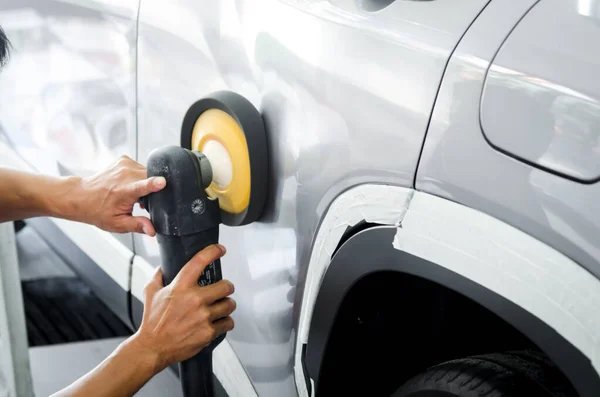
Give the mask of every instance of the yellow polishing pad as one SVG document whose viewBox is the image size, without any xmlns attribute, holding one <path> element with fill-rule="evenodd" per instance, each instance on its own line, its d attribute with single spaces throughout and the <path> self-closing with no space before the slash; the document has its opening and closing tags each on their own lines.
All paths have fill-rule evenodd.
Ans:
<svg viewBox="0 0 600 397">
<path fill-rule="evenodd" d="M 210 198 L 218 198 L 221 209 L 231 214 L 240 214 L 248 207 L 250 200 L 251 177 L 249 153 L 245 135 L 242 129 L 234 118 L 224 111 L 214 108 L 202 112 L 194 124 L 191 142 L 191 149 L 203 152 L 208 158 L 213 168 L 213 173 L 221 178 L 215 178 L 206 191 Z"/>
</svg>

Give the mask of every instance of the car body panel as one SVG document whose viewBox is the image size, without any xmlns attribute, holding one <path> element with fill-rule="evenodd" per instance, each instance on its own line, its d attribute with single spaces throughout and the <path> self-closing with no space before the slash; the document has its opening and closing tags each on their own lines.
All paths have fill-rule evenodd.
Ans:
<svg viewBox="0 0 600 397">
<path fill-rule="evenodd" d="M 316 229 L 330 202 L 345 189 L 360 183 L 374 181 L 408 186 L 412 185 L 420 151 L 434 101 L 447 60 L 466 29 L 486 4 L 488 0 L 465 0 L 454 3 L 398 1 L 376 13 L 367 12 L 352 1 L 232 1 L 211 2 L 142 0 L 139 23 L 138 112 L 139 131 L 138 160 L 143 163 L 152 149 L 169 144 L 179 144 L 182 117 L 193 102 L 217 90 L 227 89 L 245 96 L 260 110 L 266 123 L 272 167 L 267 209 L 260 222 L 237 228 L 222 227 L 220 242 L 231 248 L 222 262 L 224 276 L 235 283 L 238 306 L 235 315 L 236 329 L 227 336 L 261 396 L 295 396 L 296 390 L 293 374 L 294 325 L 301 301 L 304 276 Z M 135 236 L 136 253 L 154 266 L 159 265 L 159 252 L 155 240 L 142 236 Z"/>
<path fill-rule="evenodd" d="M 89 175 L 107 166 L 123 153 L 135 159 L 136 149 L 135 94 L 135 59 L 138 0 L 113 1 L 109 0 L 21 0 L 17 2 L 5 2 L 0 5 L 0 24 L 6 32 L 12 44 L 11 59 L 0 75 L 0 128 L 16 151 L 39 171 L 53 175 Z M 133 248 L 131 234 L 115 234 L 112 236 L 129 248 Z"/>
<path fill-rule="evenodd" d="M 20 169 L 56 176 L 71 175 L 87 176 L 105 168 L 123 154 L 136 158 L 135 90 L 136 78 L 136 44 L 138 0 L 20 0 L 0 3 L 0 23 L 12 43 L 10 60 L 0 73 L 0 137 L 28 164 Z M 93 226 L 75 222 L 50 219 L 55 222 L 40 229 L 80 275 L 111 309 L 130 325 L 129 302 L 130 267 L 133 256 L 133 240 L 131 234 L 107 233 Z"/>
<path fill-rule="evenodd" d="M 582 1 L 542 0 L 517 25 L 506 40 L 495 57 L 486 77 L 481 106 L 481 119 L 483 132 L 492 145 L 504 152 L 540 167 L 579 181 L 591 182 L 600 178 L 600 82 L 597 77 L 600 55 L 597 50 L 597 39 L 600 35 L 600 8 L 593 9 L 591 1 L 586 8 Z"/>
<path fill-rule="evenodd" d="M 524 14 L 536 1 L 504 2 L 491 2 L 464 37 L 449 63 L 438 97 L 425 143 L 417 177 L 416 189 L 442 196 L 487 213 L 526 232 L 558 250 L 577 262 L 596 276 L 600 276 L 600 245 L 596 237 L 600 232 L 600 184 L 583 184 L 559 176 L 521 162 L 496 150 L 485 140 L 480 123 L 480 103 L 486 72 L 496 52 L 515 25 L 515 14 Z M 569 1 L 571 7 L 577 8 L 577 1 Z M 563 74 L 568 75 L 571 71 L 563 69 Z M 562 61 L 557 67 L 564 67 Z"/>
</svg>

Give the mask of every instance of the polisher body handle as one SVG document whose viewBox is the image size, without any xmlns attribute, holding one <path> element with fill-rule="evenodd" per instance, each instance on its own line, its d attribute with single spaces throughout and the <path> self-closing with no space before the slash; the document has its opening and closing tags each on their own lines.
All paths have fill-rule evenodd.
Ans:
<svg viewBox="0 0 600 397">
<path fill-rule="evenodd" d="M 163 176 L 167 181 L 166 187 L 162 190 L 145 197 L 141 200 L 148 211 L 155 227 L 160 253 L 164 284 L 169 285 L 194 255 L 209 245 L 218 243 L 220 218 L 220 209 L 216 200 L 211 200 L 205 192 L 202 165 L 198 156 L 189 150 L 174 146 L 170 146 L 154 150 L 148 157 L 147 176 Z M 225 337 L 224 333 L 198 354 L 179 364 L 183 395 L 187 397 L 214 397 L 214 386 L 212 372 L 212 351 Z M 220 260 L 216 260 L 206 268 L 198 281 L 199 285 L 206 286 L 222 279 Z"/>
<path fill-rule="evenodd" d="M 211 244 L 218 242 L 219 228 L 215 227 L 192 235 L 180 236 L 157 235 L 160 251 L 164 284 L 167 285 L 172 282 L 179 272 L 195 254 Z M 215 392 L 212 374 L 212 350 L 226 337 L 222 334 L 197 355 L 179 364 L 180 376 L 182 385 L 183 395 L 187 397 L 213 397 Z M 220 259 L 218 259 L 207 267 L 198 281 L 200 285 L 208 285 L 222 279 Z"/>
</svg>

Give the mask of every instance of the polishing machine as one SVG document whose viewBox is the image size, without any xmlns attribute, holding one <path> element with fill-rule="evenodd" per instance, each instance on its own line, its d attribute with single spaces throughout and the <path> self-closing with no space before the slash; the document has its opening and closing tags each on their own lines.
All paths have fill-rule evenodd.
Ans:
<svg viewBox="0 0 600 397">
<path fill-rule="evenodd" d="M 219 238 L 219 225 L 240 226 L 248 224 L 259 219 L 265 206 L 268 187 L 268 166 L 267 139 L 263 120 L 257 109 L 244 97 L 229 91 L 219 91 L 197 101 L 188 110 L 183 120 L 180 146 L 169 146 L 156 149 L 149 154 L 147 161 L 147 177 L 162 176 L 167 180 L 165 189 L 142 198 L 141 203 L 148 211 L 157 233 L 164 284 L 169 284 L 188 261 L 198 252 L 209 245 L 217 243 Z M 197 355 L 179 364 L 180 376 L 184 397 L 213 397 L 215 392 L 212 373 L 212 351 L 226 337 L 222 334 Z M 222 279 L 220 259 L 208 265 L 198 282 L 202 286 L 214 283 Z"/>
</svg>

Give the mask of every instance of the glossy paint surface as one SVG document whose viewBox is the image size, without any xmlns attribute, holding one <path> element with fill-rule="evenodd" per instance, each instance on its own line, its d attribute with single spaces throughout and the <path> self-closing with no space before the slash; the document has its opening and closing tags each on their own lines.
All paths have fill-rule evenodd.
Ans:
<svg viewBox="0 0 600 397">
<path fill-rule="evenodd" d="M 159 146 L 178 143 L 183 114 L 194 101 L 216 90 L 227 89 L 243 94 L 261 111 L 267 127 L 272 165 L 271 176 L 272 187 L 266 212 L 261 222 L 238 228 L 222 227 L 220 241 L 230 249 L 222 261 L 224 276 L 235 283 L 238 308 L 235 314 L 236 328 L 227 338 L 251 377 L 259 396 L 296 396 L 293 374 L 294 337 L 304 277 L 316 228 L 332 200 L 342 191 L 356 184 L 373 181 L 411 186 L 433 103 L 447 59 L 467 28 L 488 0 L 466 0 L 455 2 L 425 2 L 397 1 L 376 13 L 365 12 L 365 2 L 343 1 L 225 1 L 215 2 L 143 0 L 140 12 L 138 106 L 139 137 L 138 158 L 143 163 L 151 150 Z M 157 267 L 160 259 L 155 240 L 136 235 L 136 252 Z"/>
<path fill-rule="evenodd" d="M 109 165 L 123 153 L 135 159 L 136 150 L 135 89 L 135 66 L 136 24 L 138 0 L 21 0 L 0 2 L 0 23 L 12 43 L 11 60 L 0 74 L 0 135 L 12 145 L 22 157 L 42 173 L 53 175 L 89 175 Z M 132 236 L 114 234 L 123 243 L 132 249 Z"/>
<path fill-rule="evenodd" d="M 47 173 L 88 175 L 111 162 L 118 155 L 127 154 L 143 163 L 153 148 L 178 143 L 182 116 L 194 101 L 216 90 L 228 89 L 246 96 L 262 112 L 267 128 L 272 165 L 269 203 L 262 221 L 239 228 L 222 228 L 220 241 L 230 249 L 223 261 L 224 276 L 236 283 L 236 328 L 227 338 L 261 396 L 296 396 L 293 368 L 294 343 L 305 276 L 316 230 L 333 199 L 350 187 L 367 182 L 412 186 L 423 141 L 425 145 L 416 179 L 416 188 L 479 209 L 522 230 L 561 251 L 599 277 L 600 185 L 574 182 L 529 165 L 495 149 L 489 144 L 497 142 L 514 154 L 571 176 L 590 178 L 598 175 L 596 106 L 600 91 L 594 79 L 598 54 L 585 48 L 598 42 L 599 6 L 595 0 L 542 0 L 521 23 L 496 57 L 510 31 L 537 0 L 494 0 L 465 35 L 450 62 L 438 96 L 438 89 L 449 55 L 488 0 L 425 1 L 353 0 L 226 0 L 217 2 L 141 0 L 138 49 L 135 42 L 139 0 L 22 0 L 0 3 L 0 21 L 15 46 L 11 64 L 0 74 L 0 135 L 37 169 Z M 538 110 L 523 93 L 531 88 L 561 97 L 540 119 L 518 109 L 500 92 L 515 83 L 517 96 Z M 545 128 L 550 119 L 559 125 L 560 138 L 554 138 L 548 149 L 532 154 L 540 135 L 505 135 Z M 157 240 L 137 235 L 134 251 L 156 267 L 159 263 Z M 566 44 L 546 37 L 556 24 Z M 531 59 L 519 55 L 525 42 L 537 51 Z M 547 14 L 558 18 L 554 25 L 544 25 Z M 550 72 L 537 59 L 556 65 Z M 487 70 L 493 66 L 485 88 Z M 586 35 L 590 43 L 579 42 Z"/>
<path fill-rule="evenodd" d="M 597 41 L 600 36 L 600 9 L 597 2 L 587 1 L 543 0 L 517 25 L 496 56 L 488 73 L 483 93 L 481 116 L 483 131 L 488 140 L 499 149 L 542 167 L 581 181 L 592 181 L 600 177 L 600 80 L 597 73 L 600 68 L 600 54 Z"/>
<path fill-rule="evenodd" d="M 536 2 L 529 0 L 517 2 L 492 2 L 469 30 L 450 61 L 438 98 L 425 145 L 416 185 L 417 189 L 441 196 L 485 212 L 522 230 L 560 251 L 598 277 L 600 273 L 600 244 L 597 237 L 600 233 L 600 185 L 578 183 L 528 165 L 496 150 L 485 140 L 480 123 L 480 99 L 484 84 L 486 72 L 497 50 L 516 21 Z M 579 53 L 555 63 L 557 84 L 572 82 L 571 67 L 565 65 L 596 59 L 596 55 Z M 559 1 L 542 0 L 538 6 L 547 2 L 558 7 Z M 573 9 L 577 9 L 578 1 L 567 1 Z M 598 42 L 600 34 L 587 39 Z M 590 20 L 581 23 L 599 23 Z"/>
</svg>

